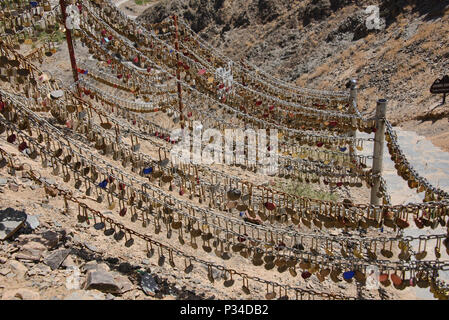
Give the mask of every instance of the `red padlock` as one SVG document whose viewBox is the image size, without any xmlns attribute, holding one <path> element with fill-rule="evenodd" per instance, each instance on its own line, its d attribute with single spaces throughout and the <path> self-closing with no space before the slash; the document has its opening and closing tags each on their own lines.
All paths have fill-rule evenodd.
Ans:
<svg viewBox="0 0 449 320">
<path fill-rule="evenodd" d="M 264 205 L 267 210 L 272 211 L 276 209 L 276 205 L 275 204 L 270 202 L 266 202 Z"/>
<path fill-rule="evenodd" d="M 25 141 L 21 143 L 18 148 L 20 152 L 21 152 L 27 148 L 27 145 Z"/>
<path fill-rule="evenodd" d="M 16 139 L 16 135 L 15 134 L 11 134 L 11 135 L 7 137 L 7 142 L 12 143 L 14 143 Z"/>
<path fill-rule="evenodd" d="M 307 279 L 311 277 L 312 274 L 308 271 L 303 271 L 305 272 L 302 272 L 301 276 L 303 279 Z"/>
</svg>

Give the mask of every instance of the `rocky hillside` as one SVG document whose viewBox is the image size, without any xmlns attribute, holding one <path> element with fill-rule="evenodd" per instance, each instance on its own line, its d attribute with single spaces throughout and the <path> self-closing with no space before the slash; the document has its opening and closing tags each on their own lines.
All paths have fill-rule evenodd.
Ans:
<svg viewBox="0 0 449 320">
<path fill-rule="evenodd" d="M 434 80 L 447 73 L 449 65 L 449 0 L 305 0 L 299 1 L 277 0 L 192 0 L 188 1 L 174 0 L 160 0 L 155 2 L 137 19 L 157 23 L 175 12 L 190 24 L 192 28 L 213 45 L 234 59 L 245 58 L 280 78 L 307 87 L 343 90 L 348 78 L 358 78 L 360 89 L 359 108 L 368 113 L 373 111 L 377 99 L 383 97 L 390 99 L 388 116 L 394 123 L 408 126 L 433 139 L 434 143 L 449 150 L 446 141 L 448 136 L 446 118 L 449 112 L 448 104 L 439 107 L 441 96 L 430 95 L 429 89 Z M 370 15 L 364 12 L 369 5 L 377 5 L 380 10 L 380 18 L 385 22 L 380 30 L 367 30 L 366 21 Z"/>
</svg>

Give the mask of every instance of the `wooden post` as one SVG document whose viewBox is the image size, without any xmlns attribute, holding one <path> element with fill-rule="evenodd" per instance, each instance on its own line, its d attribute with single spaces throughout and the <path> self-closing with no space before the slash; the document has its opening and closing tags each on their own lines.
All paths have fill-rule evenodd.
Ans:
<svg viewBox="0 0 449 320">
<path fill-rule="evenodd" d="M 175 47 L 176 51 L 177 67 L 176 71 L 177 79 L 178 98 L 179 104 L 180 120 L 181 124 L 181 128 L 184 129 L 183 105 L 182 100 L 182 89 L 180 81 L 181 79 L 180 72 L 179 49 L 179 45 L 178 24 L 178 19 L 177 15 L 174 15 L 173 17 L 175 28 Z"/>
<path fill-rule="evenodd" d="M 358 94 L 357 80 L 353 78 L 350 82 L 350 97 L 351 109 L 355 108 L 352 110 L 355 116 L 356 113 L 355 107 L 357 107 L 357 92 Z M 351 158 L 355 160 L 354 158 L 356 154 L 355 148 L 355 144 L 353 142 L 349 147 L 349 153 Z M 351 130 L 349 136 L 355 138 L 356 136 L 356 130 Z M 354 118 L 353 117 L 352 122 L 353 127 L 356 123 L 355 124 L 356 119 Z"/>
<path fill-rule="evenodd" d="M 373 166 L 372 171 L 373 175 L 382 174 L 383 166 L 384 141 L 385 139 L 385 122 L 387 103 L 387 99 L 381 99 L 377 101 L 376 116 L 376 128 L 374 145 L 373 160 Z M 373 185 L 371 191 L 371 199 L 370 201 L 371 205 L 381 205 L 381 198 L 378 197 L 380 186 L 380 180 L 381 182 L 380 176 L 373 178 Z"/>
<path fill-rule="evenodd" d="M 71 30 L 67 28 L 67 22 L 66 5 L 65 0 L 60 0 L 60 6 L 62 14 L 62 17 L 65 29 L 66 37 L 71 64 L 72 68 L 73 76 L 75 82 L 78 90 L 78 94 L 80 94 L 81 93 L 78 81 L 79 81 L 78 72 L 73 44 Z"/>
</svg>

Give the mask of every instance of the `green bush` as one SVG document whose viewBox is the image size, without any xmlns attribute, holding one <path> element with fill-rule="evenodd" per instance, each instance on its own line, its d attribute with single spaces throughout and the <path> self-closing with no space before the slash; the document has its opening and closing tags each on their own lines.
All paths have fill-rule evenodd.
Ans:
<svg viewBox="0 0 449 320">
<path fill-rule="evenodd" d="M 339 198 L 337 194 L 335 193 L 325 191 L 316 189 L 311 186 L 312 185 L 302 183 L 295 181 L 290 182 L 286 184 L 287 183 L 282 183 L 278 181 L 276 183 L 276 187 L 286 193 L 293 194 L 298 196 L 311 198 L 320 200 L 329 201 L 337 201 Z"/>
</svg>

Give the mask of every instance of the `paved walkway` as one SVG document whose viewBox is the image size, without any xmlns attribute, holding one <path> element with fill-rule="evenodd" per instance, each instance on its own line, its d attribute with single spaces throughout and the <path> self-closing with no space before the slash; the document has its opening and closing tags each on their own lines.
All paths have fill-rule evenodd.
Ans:
<svg viewBox="0 0 449 320">
<path fill-rule="evenodd" d="M 127 0 L 121 0 L 119 1 L 118 1 L 115 3 L 116 7 L 119 7 L 123 4 L 129 1 Z"/>
<path fill-rule="evenodd" d="M 444 190 L 449 192 L 449 154 L 434 145 L 424 137 L 420 136 L 414 132 L 408 131 L 404 131 L 395 127 L 399 143 L 408 160 L 421 176 L 427 179 L 431 184 Z M 392 199 L 392 204 L 404 204 L 412 202 L 421 202 L 424 198 L 424 193 L 418 194 L 413 190 L 408 187 L 407 182 L 398 176 L 385 143 L 384 162 L 383 161 L 384 168 L 383 175 L 387 183 L 388 190 Z M 415 227 L 406 230 L 405 235 L 409 235 L 416 236 L 422 234 L 439 234 L 447 232 L 444 228 L 438 228 L 434 230 L 424 229 L 420 230 Z M 435 299 L 428 289 L 415 288 L 416 294 L 419 299 Z M 373 155 L 373 144 L 371 143 L 364 148 L 361 154 L 368 155 Z M 445 272 L 441 274 L 442 279 L 449 281 L 449 272 Z M 357 137 L 374 137 L 366 134 L 360 133 Z"/>
</svg>

